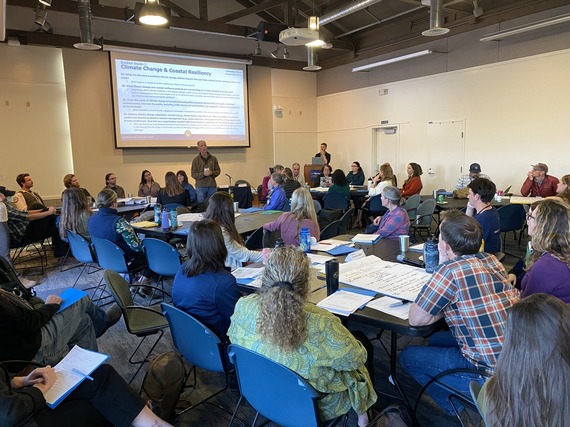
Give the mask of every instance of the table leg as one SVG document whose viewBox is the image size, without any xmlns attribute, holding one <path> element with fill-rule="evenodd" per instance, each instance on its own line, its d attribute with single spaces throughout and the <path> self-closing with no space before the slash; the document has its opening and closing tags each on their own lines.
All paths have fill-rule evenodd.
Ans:
<svg viewBox="0 0 570 427">
<path fill-rule="evenodd" d="M 397 343 L 398 337 L 396 332 L 391 331 L 390 359 L 390 374 L 393 382 L 399 394 L 402 399 L 407 410 L 412 420 L 412 425 L 417 426 L 418 424 L 415 413 L 408 399 L 405 394 L 401 385 L 397 377 L 397 370 L 396 366 L 397 358 Z"/>
</svg>

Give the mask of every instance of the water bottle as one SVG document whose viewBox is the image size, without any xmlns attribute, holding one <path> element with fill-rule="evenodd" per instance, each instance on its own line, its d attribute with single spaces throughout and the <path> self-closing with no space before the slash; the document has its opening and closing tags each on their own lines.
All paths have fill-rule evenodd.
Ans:
<svg viewBox="0 0 570 427">
<path fill-rule="evenodd" d="M 162 231 L 164 232 L 168 232 L 169 230 L 169 215 L 167 210 L 165 209 L 164 208 L 161 215 L 161 219 L 162 225 L 161 223 Z"/>
<path fill-rule="evenodd" d="M 170 225 L 171 229 L 176 229 L 178 226 L 177 216 L 177 212 L 176 209 L 174 209 L 169 212 Z"/>
<path fill-rule="evenodd" d="M 154 207 L 154 222 L 158 224 L 159 227 L 161 224 L 161 208 L 160 204 L 156 203 Z"/>
<path fill-rule="evenodd" d="M 331 295 L 337 291 L 339 287 L 339 264 L 336 258 L 325 262 L 325 269 L 327 292 L 327 296 Z"/>
<path fill-rule="evenodd" d="M 439 259 L 438 242 L 433 233 L 424 244 L 424 257 L 425 269 L 427 273 L 433 273 L 437 267 L 439 263 Z"/>
<path fill-rule="evenodd" d="M 304 227 L 300 229 L 299 240 L 300 248 L 305 252 L 310 253 L 311 249 L 310 236 L 309 228 Z"/>
</svg>

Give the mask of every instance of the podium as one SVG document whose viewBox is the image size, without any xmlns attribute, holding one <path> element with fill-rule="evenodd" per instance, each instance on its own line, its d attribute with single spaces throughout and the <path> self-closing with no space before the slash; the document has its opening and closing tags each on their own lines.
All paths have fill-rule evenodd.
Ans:
<svg viewBox="0 0 570 427">
<path fill-rule="evenodd" d="M 305 164 L 304 167 L 304 174 L 305 182 L 311 186 L 312 187 L 317 176 L 321 174 L 322 172 L 323 165 L 321 164 Z"/>
</svg>

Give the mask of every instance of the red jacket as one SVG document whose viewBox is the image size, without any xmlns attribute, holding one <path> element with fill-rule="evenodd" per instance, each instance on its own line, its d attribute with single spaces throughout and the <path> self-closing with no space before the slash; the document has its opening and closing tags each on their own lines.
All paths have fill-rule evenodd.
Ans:
<svg viewBox="0 0 570 427">
<path fill-rule="evenodd" d="M 410 178 L 404 182 L 403 187 L 401 191 L 401 197 L 408 197 L 412 195 L 418 194 L 422 191 L 423 185 L 420 176 L 415 176 Z"/>
<path fill-rule="evenodd" d="M 555 177 L 546 174 L 539 188 L 536 180 L 527 178 L 523 184 L 520 191 L 522 196 L 540 197 L 544 197 L 555 196 L 557 193 L 557 187 L 559 180 Z"/>
</svg>

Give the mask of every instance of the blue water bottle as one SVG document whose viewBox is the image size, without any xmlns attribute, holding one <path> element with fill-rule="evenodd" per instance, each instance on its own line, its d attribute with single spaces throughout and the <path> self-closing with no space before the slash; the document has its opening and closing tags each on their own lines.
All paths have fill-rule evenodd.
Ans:
<svg viewBox="0 0 570 427">
<path fill-rule="evenodd" d="M 437 267 L 439 263 L 439 259 L 438 242 L 433 233 L 424 244 L 424 257 L 425 269 L 427 273 L 433 273 Z"/>
<path fill-rule="evenodd" d="M 300 248 L 305 252 L 309 253 L 311 250 L 310 237 L 310 233 L 308 228 L 304 227 L 300 230 L 299 238 Z"/>
<path fill-rule="evenodd" d="M 154 206 L 154 222 L 158 224 L 159 227 L 161 224 L 161 208 L 160 204 L 156 203 Z"/>
<path fill-rule="evenodd" d="M 177 213 L 176 209 L 174 209 L 169 212 L 170 226 L 172 230 L 176 229 L 178 226 Z"/>
<path fill-rule="evenodd" d="M 165 209 L 164 208 L 161 215 L 161 219 L 162 225 L 161 223 L 162 231 L 164 232 L 168 232 L 169 230 L 169 214 L 167 210 Z"/>
</svg>

